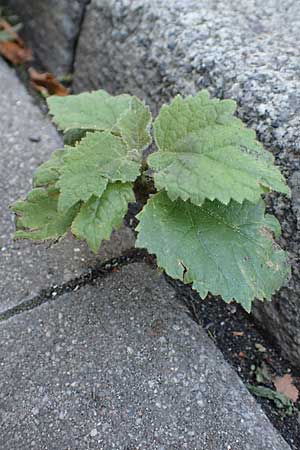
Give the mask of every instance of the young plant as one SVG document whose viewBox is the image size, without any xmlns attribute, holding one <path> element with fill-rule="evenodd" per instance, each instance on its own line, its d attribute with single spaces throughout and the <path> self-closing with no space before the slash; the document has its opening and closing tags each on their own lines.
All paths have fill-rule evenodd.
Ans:
<svg viewBox="0 0 300 450">
<path fill-rule="evenodd" d="M 287 256 L 274 240 L 280 233 L 280 226 L 275 217 L 265 213 L 265 205 L 261 195 L 274 190 L 289 195 L 289 190 L 272 156 L 256 139 L 255 132 L 247 128 L 235 115 L 236 105 L 234 101 L 210 99 L 207 90 L 185 98 L 179 95 L 168 105 L 163 106 L 153 125 L 154 140 L 158 150 L 143 160 L 144 150 L 150 146 L 152 139 L 150 132 L 152 120 L 149 108 L 137 98 L 127 95 L 112 96 L 102 90 L 66 97 L 49 97 L 48 104 L 53 120 L 64 133 L 65 147 L 54 152 L 50 160 L 39 167 L 33 180 L 34 188 L 25 200 L 18 201 L 11 207 L 17 216 L 15 237 L 40 240 L 61 238 L 70 229 L 75 237 L 85 240 L 96 254 L 103 239 L 109 239 L 112 230 L 120 227 L 130 202 L 135 202 L 134 191 L 147 180 L 155 185 L 156 191 L 148 200 L 137 217 L 139 221 L 136 246 L 147 249 L 156 255 L 158 264 L 172 277 L 191 284 L 203 299 L 210 293 L 221 296 L 226 302 L 237 301 L 249 313 L 254 298 L 270 300 L 273 293 L 282 286 L 290 272 Z"/>
</svg>

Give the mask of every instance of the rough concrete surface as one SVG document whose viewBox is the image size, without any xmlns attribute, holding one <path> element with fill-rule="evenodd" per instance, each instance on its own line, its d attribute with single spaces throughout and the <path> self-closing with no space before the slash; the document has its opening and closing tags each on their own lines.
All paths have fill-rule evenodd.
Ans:
<svg viewBox="0 0 300 450">
<path fill-rule="evenodd" d="M 256 304 L 254 314 L 282 348 L 283 354 L 295 365 L 300 366 L 300 280 L 299 271 L 300 241 L 300 183 L 299 172 L 300 140 L 300 51 L 298 43 L 300 36 L 300 10 L 298 1 L 290 0 L 283 2 L 276 0 L 237 0 L 231 1 L 198 0 L 92 0 L 87 9 L 78 45 L 75 69 L 75 87 L 77 91 L 101 87 L 115 93 L 126 91 L 136 94 L 150 102 L 153 110 L 176 93 L 193 93 L 204 87 L 220 98 L 232 97 L 239 102 L 238 115 L 256 130 L 260 139 L 275 156 L 292 189 L 292 200 L 273 194 L 267 202 L 282 224 L 283 232 L 281 243 L 290 253 L 293 267 L 293 278 L 274 298 L 271 304 Z"/>
<path fill-rule="evenodd" d="M 73 62 L 77 39 L 86 4 L 89 0 L 16 0 L 1 0 L 1 4 L 9 7 L 12 11 L 17 13 L 24 26 L 22 32 L 25 40 L 34 50 L 34 54 L 46 69 L 58 75 L 65 75 L 72 71 Z"/>
<path fill-rule="evenodd" d="M 36 295 L 41 288 L 47 288 L 51 285 L 58 284 L 80 275 L 96 260 L 95 256 L 88 250 L 86 245 L 70 237 L 52 246 L 22 241 L 13 242 L 12 238 L 14 231 L 14 218 L 9 209 L 9 205 L 20 197 L 24 197 L 31 187 L 31 181 L 34 169 L 50 156 L 51 152 L 61 145 L 61 141 L 53 126 L 42 114 L 37 106 L 33 104 L 31 99 L 14 73 L 4 62 L 0 59 L 0 113 L 1 117 L 0 128 L 1 173 L 0 186 L 0 194 L 1 198 L 0 211 L 0 312 L 15 305 L 26 298 Z M 98 256 L 100 260 L 110 259 L 134 244 L 133 234 L 130 229 L 124 227 L 120 232 L 114 234 L 113 239 L 103 245 Z"/>
<path fill-rule="evenodd" d="M 289 446 L 277 433 L 259 407 L 202 329 L 188 317 L 187 312 L 163 277 L 143 264 L 136 263 L 97 281 L 96 285 L 85 287 L 74 293 L 64 295 L 49 303 L 0 323 L 0 394 L 1 450 L 55 450 L 60 449 L 135 450 L 288 450 Z"/>
</svg>

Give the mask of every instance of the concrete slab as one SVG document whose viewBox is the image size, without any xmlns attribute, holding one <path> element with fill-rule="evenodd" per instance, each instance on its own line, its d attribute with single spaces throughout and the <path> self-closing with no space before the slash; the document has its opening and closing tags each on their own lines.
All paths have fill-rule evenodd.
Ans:
<svg viewBox="0 0 300 450">
<path fill-rule="evenodd" d="M 50 247 L 49 244 L 34 244 L 22 241 L 13 242 L 12 238 L 14 231 L 14 218 L 8 208 L 11 203 L 27 193 L 31 188 L 31 179 L 35 168 L 50 156 L 53 150 L 60 147 L 61 140 L 49 120 L 44 117 L 12 70 L 0 59 L 0 142 L 1 164 L 0 195 L 1 199 L 0 212 L 0 312 L 15 305 L 25 298 L 31 297 L 37 294 L 41 288 L 46 288 L 59 283 L 66 282 L 71 278 L 78 276 L 97 260 L 95 256 L 88 250 L 86 245 L 70 237 Z M 103 260 L 112 258 L 133 245 L 134 240 L 131 230 L 124 227 L 121 231 L 115 234 L 111 242 L 105 242 L 97 258 Z"/>
<path fill-rule="evenodd" d="M 94 286 L 87 286 L 74 293 L 66 294 L 49 303 L 0 323 L 0 434 L 1 450 L 76 450 L 112 450 L 139 449 L 146 450 L 289 450 L 289 446 L 276 432 L 254 399 L 202 329 L 190 319 L 185 308 L 176 297 L 175 292 L 158 273 L 144 264 L 135 263 L 122 268 L 120 272 L 111 274 L 97 281 Z"/>
<path fill-rule="evenodd" d="M 77 91 L 102 87 L 114 93 L 123 92 L 135 93 L 149 102 L 154 110 L 177 93 L 192 94 L 202 88 L 208 88 L 212 94 L 222 98 L 235 98 L 239 104 L 238 113 L 249 125 L 256 129 L 260 138 L 275 156 L 292 189 L 292 201 L 276 194 L 270 197 L 269 205 L 281 222 L 283 229 L 281 244 L 290 252 L 293 269 L 293 278 L 274 298 L 272 303 L 264 304 L 259 302 L 254 310 L 255 315 L 282 349 L 284 355 L 296 366 L 300 367 L 300 274 L 299 270 L 300 248 L 300 182 L 299 178 L 300 160 L 300 85 L 299 69 L 300 53 L 298 44 L 300 35 L 300 9 L 297 1 L 260 0 L 121 0 L 92 0 L 87 9 L 77 49 L 75 69 L 75 87 Z"/>
</svg>

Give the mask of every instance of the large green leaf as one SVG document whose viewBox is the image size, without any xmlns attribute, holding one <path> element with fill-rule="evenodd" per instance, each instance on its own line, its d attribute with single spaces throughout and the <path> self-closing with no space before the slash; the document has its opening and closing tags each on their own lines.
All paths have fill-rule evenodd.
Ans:
<svg viewBox="0 0 300 450">
<path fill-rule="evenodd" d="M 74 221 L 72 225 L 72 231 L 75 236 L 81 239 L 85 239 L 92 250 L 96 253 L 99 249 L 102 240 L 109 239 L 113 229 L 117 229 L 122 225 L 123 218 L 127 211 L 129 202 L 134 202 L 135 198 L 131 183 L 123 183 L 117 182 L 108 185 L 101 198 L 93 196 L 86 204 L 82 205 L 81 209 Z"/>
<path fill-rule="evenodd" d="M 245 198 L 253 202 L 257 202 L 262 192 L 273 189 L 285 193 L 290 193 L 278 168 L 273 165 L 273 156 L 262 147 L 256 140 L 254 131 L 246 128 L 240 120 L 233 116 L 236 106 L 235 102 L 228 100 L 221 101 L 214 99 L 210 99 L 207 91 L 202 91 L 197 96 L 184 98 L 177 96 L 169 106 L 163 106 L 154 124 L 154 130 L 155 140 L 159 148 L 158 152 L 151 154 L 148 160 L 150 167 L 155 170 L 154 178 L 157 189 L 165 189 L 172 200 L 179 198 L 185 200 L 190 199 L 195 205 L 201 205 L 205 199 L 218 200 L 225 204 L 229 203 L 232 198 L 241 204 Z"/>
<path fill-rule="evenodd" d="M 117 96 L 112 96 L 102 90 L 63 97 L 57 96 L 53 96 L 48 99 L 48 105 L 54 121 L 60 129 L 64 130 L 65 136 L 65 144 L 73 145 L 84 137 L 87 131 L 109 131 L 121 136 L 131 150 L 139 150 L 138 156 L 141 157 L 141 151 L 151 143 L 150 129 L 152 118 L 149 108 L 140 100 L 136 97 L 125 94 Z"/>
<path fill-rule="evenodd" d="M 193 283 L 193 288 L 197 290 L 203 299 L 210 292 L 215 295 L 221 295 L 224 300 L 228 302 L 234 300 L 240 303 L 246 310 L 250 312 L 252 301 L 256 298 L 269 300 L 274 292 L 283 284 L 289 273 L 289 268 L 285 252 L 279 248 L 273 239 L 271 230 L 278 231 L 278 226 L 273 218 L 271 221 L 269 216 L 264 216 L 264 204 L 261 199 L 256 205 L 246 201 L 242 204 L 232 201 L 226 206 L 217 201 L 212 202 L 207 199 L 201 207 L 179 200 L 172 202 L 164 191 L 152 197 L 139 215 L 138 235 L 137 246 L 146 248 L 152 253 L 157 254 L 158 265 L 166 270 L 169 275 L 188 283 Z"/>
<path fill-rule="evenodd" d="M 50 96 L 47 101 L 50 113 L 53 117 L 54 121 L 61 130 L 67 131 L 73 129 L 96 130 L 100 131 L 111 130 L 116 124 L 121 115 L 129 109 L 131 100 L 131 96 L 124 94 L 117 96 L 112 96 L 103 90 L 99 90 L 93 92 L 67 96 L 63 97 L 57 96 Z"/>
<path fill-rule="evenodd" d="M 61 169 L 61 175 L 57 185 L 61 192 L 58 206 L 60 211 L 66 210 L 79 201 L 88 201 L 92 195 L 100 197 L 105 190 L 108 180 L 111 182 L 119 181 L 126 182 L 134 181 L 138 176 L 140 172 L 140 162 L 133 160 L 136 156 L 131 154 L 126 144 L 122 139 L 107 132 L 96 132 L 92 133 L 88 133 L 72 151 L 68 152 L 64 158 L 64 163 Z"/>
<path fill-rule="evenodd" d="M 63 214 L 57 212 L 58 192 L 55 188 L 49 188 L 48 190 L 41 188 L 37 188 L 32 190 L 24 201 L 20 200 L 14 203 L 10 208 L 17 214 L 16 227 L 17 230 L 15 234 L 15 238 L 27 238 L 35 240 L 57 239 L 65 234 L 70 227 L 73 220 L 79 209 L 78 204 Z"/>
</svg>

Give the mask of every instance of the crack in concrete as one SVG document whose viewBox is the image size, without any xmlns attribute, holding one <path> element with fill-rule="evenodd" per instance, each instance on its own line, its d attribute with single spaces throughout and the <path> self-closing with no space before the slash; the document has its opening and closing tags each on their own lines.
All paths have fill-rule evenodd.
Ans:
<svg viewBox="0 0 300 450">
<path fill-rule="evenodd" d="M 74 74 L 75 64 L 77 52 L 78 45 L 82 29 L 86 14 L 87 8 L 91 2 L 91 0 L 86 0 L 86 2 L 84 3 L 81 15 L 78 26 L 78 31 L 74 41 L 72 53 L 72 58 L 70 66 L 70 72 L 72 75 Z"/>
<path fill-rule="evenodd" d="M 66 293 L 74 291 L 91 284 L 98 279 L 114 272 L 117 267 L 122 267 L 137 262 L 148 262 L 148 264 L 152 263 L 146 250 L 132 249 L 123 253 L 121 256 L 107 260 L 93 267 L 88 268 L 83 274 L 69 281 L 58 286 L 53 286 L 47 289 L 42 289 L 39 294 L 31 298 L 22 301 L 17 305 L 8 309 L 0 314 L 0 322 L 7 320 L 14 316 L 33 309 L 47 303 L 54 301 Z"/>
</svg>

